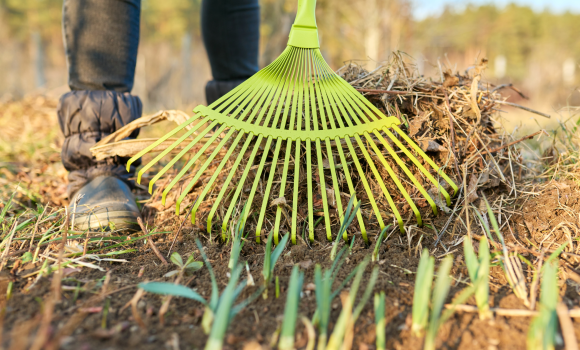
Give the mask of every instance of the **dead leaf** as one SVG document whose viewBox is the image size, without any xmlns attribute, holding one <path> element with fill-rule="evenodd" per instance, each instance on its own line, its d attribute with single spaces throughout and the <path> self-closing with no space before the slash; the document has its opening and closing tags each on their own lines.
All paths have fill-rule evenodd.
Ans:
<svg viewBox="0 0 580 350">
<path fill-rule="evenodd" d="M 476 192 L 478 183 L 478 180 L 476 176 L 472 174 L 470 178 L 467 190 L 467 194 L 466 201 L 467 201 L 466 205 L 467 205 L 475 200 L 479 198 Z"/>
<path fill-rule="evenodd" d="M 280 205 L 285 206 L 287 205 L 287 201 L 286 201 L 285 197 L 281 197 L 274 199 L 270 204 L 270 206 L 276 206 Z"/>
<path fill-rule="evenodd" d="M 459 78 L 456 76 L 452 75 L 452 71 L 449 69 L 443 72 L 444 78 L 445 79 L 443 85 L 443 86 L 447 88 L 449 87 L 456 86 L 459 82 Z"/>
<path fill-rule="evenodd" d="M 299 266 L 304 269 L 308 269 L 313 263 L 314 262 L 310 259 L 307 260 L 303 261 L 302 261 L 298 263 Z"/>
<path fill-rule="evenodd" d="M 419 145 L 421 149 L 425 152 L 439 152 L 446 151 L 445 147 L 444 147 L 435 141 L 433 140 L 423 140 L 418 142 Z"/>
</svg>

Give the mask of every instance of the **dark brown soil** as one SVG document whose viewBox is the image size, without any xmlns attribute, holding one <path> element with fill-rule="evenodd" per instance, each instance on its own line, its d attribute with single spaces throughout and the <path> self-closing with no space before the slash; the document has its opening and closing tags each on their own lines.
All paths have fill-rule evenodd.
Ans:
<svg viewBox="0 0 580 350">
<path fill-rule="evenodd" d="M 49 332 L 52 348 L 73 349 L 202 349 L 207 338 L 200 325 L 203 308 L 199 303 L 181 298 L 174 298 L 165 317 L 165 324 L 161 326 L 158 313 L 162 303 L 162 296 L 145 294 L 136 307 L 146 326 L 143 330 L 137 324 L 128 303 L 137 291 L 136 284 L 143 281 L 170 280 L 162 276 L 175 268 L 171 265 L 163 266 L 143 242 L 135 245 L 136 252 L 114 257 L 126 259 L 127 263 L 100 262 L 100 266 L 110 273 L 108 285 L 103 287 L 104 272 L 87 268 L 68 274 L 63 281 L 64 288 L 62 302 L 55 307 Z M 410 329 L 413 289 L 416 269 L 421 246 L 429 249 L 437 257 L 446 253 L 442 246 L 434 247 L 435 235 L 431 228 L 418 228 L 409 242 L 407 237 L 396 232 L 381 246 L 379 279 L 375 288 L 386 292 L 387 349 L 422 349 L 423 340 L 411 335 Z M 269 348 L 272 338 L 282 321 L 288 280 L 293 265 L 298 263 L 305 272 L 305 286 L 313 282 L 314 264 L 329 266 L 331 245 L 325 240 L 321 226 L 312 248 L 301 242 L 295 246 L 288 246 L 278 263 L 275 272 L 279 277 L 281 289 L 280 297 L 275 299 L 273 283 L 266 300 L 259 298 L 238 314 L 230 325 L 226 340 L 227 348 L 246 349 Z M 578 249 L 577 234 L 580 206 L 580 190 L 571 183 L 553 183 L 545 187 L 539 196 L 524 196 L 509 210 L 517 214 L 510 215 L 509 225 L 501 229 L 509 244 L 520 244 L 529 249 L 540 246 L 549 251 L 551 241 L 562 243 L 568 240 L 568 231 L 574 241 L 574 249 Z M 29 347 L 34 338 L 51 290 L 49 278 L 42 278 L 29 290 L 36 277 L 22 277 L 39 267 L 25 265 L 0 276 L 0 294 L 5 301 L 5 290 L 9 280 L 14 281 L 13 297 L 7 302 L 2 335 L 4 348 L 16 349 Z M 530 317 L 497 317 L 491 321 L 480 321 L 476 313 L 457 312 L 439 331 L 437 349 L 525 349 Z M 173 249 L 185 257 L 194 252 L 197 260 L 202 260 L 195 244 L 195 237 L 200 237 L 217 276 L 220 290 L 226 285 L 230 247 L 207 239 L 197 228 L 188 225 Z M 452 272 L 455 279 L 448 301 L 466 286 L 468 279 L 458 238 L 465 233 L 453 220 L 441 241 L 456 258 Z M 491 283 L 491 306 L 512 309 L 526 308 L 511 290 L 500 267 L 493 267 Z M 373 307 L 370 301 L 357 322 L 353 349 L 374 349 L 375 335 Z M 264 246 L 248 240 L 243 249 L 241 259 L 248 262 L 252 277 L 260 284 Z M 570 308 L 578 307 L 580 285 L 569 275 L 561 273 L 562 299 Z M 341 281 L 373 248 L 364 246 L 360 237 L 339 273 L 337 280 Z M 209 296 L 211 289 L 208 270 L 204 268 L 183 280 L 203 295 Z M 300 305 L 300 313 L 310 319 L 315 309 L 315 294 L 306 287 Z M 164 230 L 173 232 L 157 239 L 156 244 L 163 254 L 167 254 L 179 223 L 177 219 Z M 308 338 L 301 323 L 297 329 L 297 347 L 304 347 Z M 432 221 L 439 233 L 449 217 L 442 214 Z M 341 309 L 340 297 L 333 302 L 332 320 L 336 321 Z M 560 261 L 573 270 L 579 265 L 577 260 Z M 248 287 L 239 300 L 248 297 L 257 287 Z M 580 340 L 580 321 L 574 321 L 576 337 Z M 488 199 L 493 202 L 503 190 L 488 194 Z M 106 302 L 110 304 L 108 315 L 104 319 L 102 309 Z M 480 235 L 479 226 L 472 221 L 472 232 Z M 77 286 L 82 288 L 77 297 L 72 289 Z M 533 256 L 523 254 L 533 263 Z M 524 271 L 530 279 L 532 271 Z M 474 305 L 473 297 L 468 303 Z"/>
</svg>

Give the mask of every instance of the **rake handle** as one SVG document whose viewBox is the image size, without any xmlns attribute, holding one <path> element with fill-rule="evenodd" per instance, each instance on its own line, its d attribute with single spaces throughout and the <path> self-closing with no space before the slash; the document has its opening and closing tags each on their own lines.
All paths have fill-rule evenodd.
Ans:
<svg viewBox="0 0 580 350">
<path fill-rule="evenodd" d="M 316 0 L 299 0 L 296 18 L 290 32 L 288 45 L 303 48 L 319 48 L 318 32 L 316 22 L 315 12 L 316 4 Z"/>
</svg>

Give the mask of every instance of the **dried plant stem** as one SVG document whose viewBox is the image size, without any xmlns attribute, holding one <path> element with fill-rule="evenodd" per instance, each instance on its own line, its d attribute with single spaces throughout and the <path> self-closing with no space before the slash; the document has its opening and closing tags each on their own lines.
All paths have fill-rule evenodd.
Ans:
<svg viewBox="0 0 580 350">
<path fill-rule="evenodd" d="M 571 318 L 570 313 L 564 303 L 559 303 L 557 307 L 557 312 L 560 323 L 560 325 L 565 344 L 565 350 L 577 350 L 579 349 L 577 340 L 575 335 L 574 326 L 570 318 Z"/>
<path fill-rule="evenodd" d="M 490 308 L 490 311 L 494 313 L 498 316 L 523 317 L 532 317 L 536 316 L 539 312 L 534 310 L 516 309 Z M 476 313 L 479 312 L 477 306 L 471 305 L 458 305 L 446 304 L 445 308 L 449 309 L 453 308 L 457 311 L 472 313 Z M 562 311 L 562 314 L 567 316 L 571 318 L 580 318 L 580 309 L 575 309 L 567 310 L 567 309 Z"/>
<path fill-rule="evenodd" d="M 162 255 L 158 249 L 153 242 L 152 237 L 148 237 L 147 240 L 148 244 L 155 254 L 161 261 L 164 265 L 167 265 L 168 263 Z M 149 233 L 140 217 L 137 218 L 138 223 L 142 230 L 145 235 L 148 235 Z"/>
</svg>

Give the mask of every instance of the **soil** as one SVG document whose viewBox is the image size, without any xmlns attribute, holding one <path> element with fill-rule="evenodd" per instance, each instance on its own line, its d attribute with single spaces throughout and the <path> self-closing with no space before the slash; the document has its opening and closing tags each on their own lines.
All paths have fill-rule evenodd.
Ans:
<svg viewBox="0 0 580 350">
<path fill-rule="evenodd" d="M 143 281 L 172 280 L 162 276 L 176 267 L 171 264 L 163 266 L 146 244 L 134 244 L 135 252 L 116 256 L 128 262 L 99 262 L 104 271 L 86 268 L 79 271 L 68 269 L 63 283 L 62 302 L 56 305 L 52 317 L 52 328 L 48 328 L 52 348 L 73 349 L 202 349 L 207 338 L 200 325 L 203 308 L 202 304 L 183 298 L 173 298 L 162 325 L 158 316 L 163 297 L 146 293 L 137 304 L 137 310 L 146 328 L 139 327 L 128 304 L 137 291 L 136 285 Z M 423 340 L 410 333 L 413 287 L 421 247 L 427 248 L 437 257 L 444 255 L 447 248 L 454 256 L 454 283 L 448 298 L 449 303 L 469 282 L 462 254 L 461 238 L 464 234 L 460 225 L 450 225 L 442 240 L 446 248 L 434 245 L 436 237 L 433 231 L 424 227 L 407 236 L 395 232 L 381 245 L 379 262 L 370 265 L 378 264 L 380 271 L 375 290 L 384 290 L 386 295 L 387 349 L 422 349 Z M 267 299 L 259 298 L 244 309 L 232 320 L 226 339 L 226 349 L 269 349 L 272 339 L 282 321 L 289 275 L 294 264 L 299 264 L 305 273 L 304 291 L 299 314 L 311 318 L 315 309 L 315 296 L 308 284 L 312 283 L 315 263 L 329 267 L 331 246 L 326 240 L 323 228 L 319 226 L 316 239 L 312 246 L 299 241 L 298 245 L 287 247 L 277 264 L 275 272 L 280 282 L 280 296 L 276 299 L 274 284 L 270 286 Z M 577 240 L 580 208 L 580 189 L 573 183 L 554 182 L 532 191 L 535 195 L 520 194 L 520 199 L 514 203 L 508 222 L 502 229 L 508 244 L 519 244 L 530 249 L 541 247 L 547 251 L 555 244 L 575 240 L 574 247 L 578 248 Z M 43 308 L 47 308 L 52 280 L 43 277 L 34 284 L 35 277 L 23 277 L 40 267 L 26 264 L 0 276 L 0 293 L 6 306 L 2 336 L 4 348 L 17 349 L 29 347 L 42 320 Z M 525 349 L 527 332 L 531 318 L 496 316 L 492 321 L 481 321 L 476 313 L 456 312 L 440 329 L 437 339 L 437 349 Z M 196 227 L 186 225 L 173 249 L 185 257 L 192 253 L 201 260 L 195 241 L 195 237 L 200 237 L 217 276 L 220 289 L 228 282 L 228 263 L 230 247 L 207 237 Z M 491 275 L 491 307 L 526 309 L 524 303 L 513 294 L 500 267 L 494 266 Z M 375 330 L 372 302 L 368 302 L 356 325 L 353 349 L 375 349 Z M 570 273 L 577 272 L 578 260 L 562 259 L 561 266 L 568 264 L 569 274 L 562 272 L 560 278 L 562 300 L 570 309 L 580 305 L 580 286 Z M 241 260 L 247 262 L 256 285 L 260 285 L 264 246 L 249 239 L 242 249 Z M 367 255 L 371 254 L 374 244 L 367 248 L 359 238 L 338 274 L 337 284 Z M 208 269 L 201 268 L 182 282 L 207 297 L 211 291 Z M 159 235 L 154 242 L 163 254 L 167 255 L 180 222 L 177 218 L 162 229 L 172 233 Z M 298 324 L 296 348 L 304 348 L 308 337 L 303 325 Z M 503 187 L 486 193 L 491 203 L 497 203 L 508 191 Z M 433 219 L 432 223 L 439 232 L 449 218 L 446 214 Z M 336 321 L 341 309 L 340 298 L 335 298 L 331 320 Z M 12 298 L 5 302 L 8 281 L 14 281 Z M 247 298 L 257 287 L 247 287 L 239 300 Z M 580 340 L 580 320 L 573 321 L 576 337 Z M 473 234 L 482 234 L 480 227 L 472 222 Z M 530 262 L 535 263 L 533 255 L 522 253 Z M 531 282 L 532 271 L 528 268 L 524 273 Z M 103 307 L 108 304 L 108 314 L 104 315 Z M 467 303 L 474 305 L 473 297 Z"/>
</svg>

